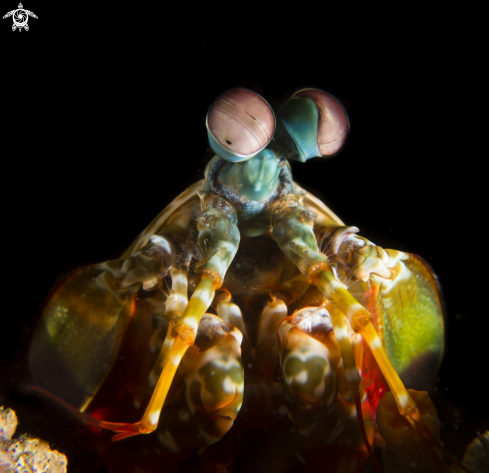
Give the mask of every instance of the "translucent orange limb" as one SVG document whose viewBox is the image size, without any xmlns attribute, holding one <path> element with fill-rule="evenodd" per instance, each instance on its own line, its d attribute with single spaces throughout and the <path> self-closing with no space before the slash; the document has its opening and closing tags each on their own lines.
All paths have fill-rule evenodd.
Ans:
<svg viewBox="0 0 489 473">
<path fill-rule="evenodd" d="M 273 235 L 277 243 L 285 254 L 295 263 L 308 282 L 316 287 L 327 300 L 341 313 L 347 317 L 354 331 L 363 337 L 370 349 L 386 381 L 390 388 L 399 414 L 411 421 L 422 424 L 421 415 L 417 405 L 404 386 L 392 364 L 385 348 L 372 322 L 372 314 L 357 301 L 337 278 L 334 270 L 324 255 L 318 252 L 316 237 L 313 230 L 314 220 L 317 215 L 299 204 L 299 200 L 291 196 L 286 196 L 274 205 L 272 216 Z M 345 374 L 353 381 L 347 383 L 354 387 L 353 371 L 346 372 L 354 367 L 350 341 L 344 323 L 337 316 L 333 322 L 333 315 L 332 320 L 335 333 L 337 337 L 344 362 Z M 432 448 L 440 449 L 440 442 L 434 439 Z M 435 453 L 430 449 L 430 455 Z"/>
<path fill-rule="evenodd" d="M 120 434 L 112 436 L 110 440 L 118 440 L 140 434 L 139 430 L 140 424 L 139 422 L 134 424 L 128 423 L 116 423 L 104 421 L 83 412 L 68 403 L 49 391 L 37 386 L 29 386 L 28 388 L 39 392 L 54 400 L 55 402 L 59 404 L 81 420 L 92 427 L 109 430 L 113 432 L 121 432 Z"/>
<path fill-rule="evenodd" d="M 382 470 L 374 454 L 366 433 L 362 412 L 360 393 L 360 378 L 351 345 L 344 314 L 335 306 L 330 306 L 328 309 L 336 338 L 338 342 L 343 364 L 346 380 L 354 399 L 358 422 L 362 438 L 371 459 L 377 471 L 381 473 Z"/>
<path fill-rule="evenodd" d="M 172 333 L 168 333 L 166 337 L 173 337 L 174 341 L 168 351 L 167 359 L 150 401 L 140 421 L 135 423 L 117 423 L 100 420 L 88 414 L 80 412 L 79 410 L 52 393 L 39 387 L 31 388 L 48 396 L 64 407 L 76 416 L 91 426 L 112 431 L 117 434 L 110 439 L 115 441 L 140 434 L 152 433 L 157 427 L 160 415 L 169 389 L 181 360 L 187 350 L 194 342 L 199 322 L 211 303 L 215 293 L 215 279 L 204 273 L 185 309 L 180 322 L 174 325 Z"/>
<path fill-rule="evenodd" d="M 322 265 L 319 269 L 312 273 L 310 280 L 335 307 L 328 308 L 339 345 L 344 364 L 346 380 L 350 386 L 355 386 L 355 379 L 354 372 L 356 368 L 343 314 L 347 315 L 355 332 L 360 333 L 371 350 L 374 357 L 390 388 L 400 414 L 406 418 L 414 428 L 422 442 L 426 445 L 428 454 L 436 470 L 440 472 L 450 472 L 448 468 L 432 447 L 438 450 L 454 464 L 467 473 L 472 473 L 446 451 L 425 425 L 415 401 L 409 394 L 392 364 L 385 348 L 371 320 L 372 316 L 369 311 L 359 304 L 353 296 L 336 280 L 335 276 Z M 358 413 L 360 406 L 360 401 L 358 389 L 352 389 Z M 365 444 L 370 453 L 370 447 L 362 430 L 363 420 L 358 414 L 359 424 Z"/>
<path fill-rule="evenodd" d="M 171 336 L 174 327 L 177 322 L 181 318 L 186 306 L 188 303 L 187 292 L 188 294 L 188 272 L 186 268 L 179 269 L 174 267 L 169 271 L 172 279 L 172 286 L 166 304 L 165 316 L 169 319 L 169 325 L 167 329 L 167 333 L 157 359 L 150 375 L 151 386 L 155 386 L 168 359 L 171 347 L 175 339 Z"/>
<path fill-rule="evenodd" d="M 354 398 L 357 417 L 358 422 L 362 437 L 364 443 L 367 449 L 369 456 L 373 463 L 378 473 L 382 473 L 382 469 L 379 464 L 373 452 L 373 450 L 368 439 L 363 418 L 362 411 L 360 395 L 357 389 L 353 394 Z"/>
<path fill-rule="evenodd" d="M 140 422 L 140 433 L 148 433 L 154 431 L 157 427 L 161 411 L 163 407 L 169 389 L 181 360 L 190 345 L 183 339 L 177 336 L 169 351 L 167 361 L 160 376 L 148 406 Z"/>
<path fill-rule="evenodd" d="M 113 424 L 105 423 L 104 427 L 122 434 L 114 436 L 113 440 L 119 440 L 133 435 L 149 433 L 153 432 L 157 427 L 161 412 L 177 369 L 186 351 L 194 342 L 200 320 L 213 300 L 216 287 L 220 284 L 210 274 L 204 273 L 193 294 L 183 312 L 181 320 L 173 326 L 173 333 L 168 332 L 167 337 L 171 337 L 175 339 L 168 351 L 163 348 L 166 361 L 148 405 L 140 421 L 134 424 Z"/>
<path fill-rule="evenodd" d="M 323 296 L 327 299 L 341 312 L 347 317 L 354 331 L 362 335 L 371 349 L 387 382 L 390 386 L 400 413 L 404 415 L 416 415 L 416 404 L 410 397 L 390 361 L 379 337 L 371 322 L 372 314 L 366 309 L 351 295 L 337 278 L 332 267 L 325 256 L 318 252 L 316 237 L 313 230 L 313 223 L 316 215 L 300 205 L 296 199 L 287 196 L 277 202 L 274 207 L 272 216 L 273 236 L 283 252 L 295 263 L 307 281 L 317 287 Z M 346 331 L 346 327 L 344 331 L 337 333 L 338 343 Z M 335 334 L 339 329 L 338 324 L 335 328 Z M 346 350 L 346 341 L 343 347 Z"/>
<path fill-rule="evenodd" d="M 148 406 L 140 422 L 140 433 L 149 433 L 156 429 L 165 400 L 177 369 L 186 351 L 195 341 L 199 322 L 213 301 L 215 290 L 222 286 L 223 278 L 237 251 L 240 237 L 236 224 L 236 213 L 234 209 L 228 202 L 212 193 L 204 192 L 200 195 L 202 202 L 202 212 L 197 221 L 199 236 L 198 242 L 201 248 L 205 248 L 205 258 L 199 265 L 200 280 L 192 296 L 186 305 L 181 318 L 175 325 L 170 336 L 175 339 L 169 351 L 167 361 L 160 376 Z"/>
<path fill-rule="evenodd" d="M 167 330 L 166 336 L 157 359 L 153 368 L 150 375 L 150 380 L 154 382 L 154 385 L 156 385 L 158 379 L 167 361 L 169 356 L 170 350 L 174 342 L 174 340 L 171 336 L 175 323 L 173 320 L 170 320 Z"/>
<path fill-rule="evenodd" d="M 372 316 L 343 286 L 336 278 L 328 263 L 325 262 L 313 268 L 308 277 L 309 282 L 315 285 L 328 300 L 348 318 L 354 331 L 361 334 L 371 350 L 395 398 L 400 414 L 404 416 L 409 415 L 418 420 L 420 416 L 414 401 L 408 393 L 391 362 L 378 334 L 371 321 Z M 341 339 L 338 340 L 341 348 Z"/>
<path fill-rule="evenodd" d="M 172 336 L 176 338 L 169 351 L 167 360 L 147 408 L 140 422 L 140 433 L 148 433 L 154 431 L 158 425 L 159 417 L 175 374 L 182 358 L 187 350 L 194 342 L 199 322 L 211 303 L 215 293 L 215 286 L 213 280 L 204 274 L 196 288 L 183 313 L 181 321 L 175 325 Z"/>
</svg>

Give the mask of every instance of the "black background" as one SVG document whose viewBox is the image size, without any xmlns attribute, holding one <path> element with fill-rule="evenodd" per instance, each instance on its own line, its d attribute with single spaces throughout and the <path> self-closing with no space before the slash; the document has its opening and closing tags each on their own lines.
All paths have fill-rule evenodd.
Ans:
<svg viewBox="0 0 489 473">
<path fill-rule="evenodd" d="M 166 204 L 200 177 L 209 158 L 204 119 L 209 106 L 216 96 L 231 86 L 246 86 L 263 95 L 276 110 L 297 88 L 315 87 L 329 91 L 342 101 L 350 115 L 351 133 L 346 147 L 339 157 L 292 164 L 296 181 L 325 201 L 348 224 L 357 225 L 365 236 L 384 248 L 394 248 L 422 255 L 437 273 L 445 296 L 447 328 L 446 356 L 439 374 L 438 403 L 444 422 L 441 439 L 458 455 L 471 438 L 489 427 L 486 385 L 487 365 L 486 236 L 486 174 L 479 106 L 482 94 L 476 65 L 456 30 L 433 28 L 433 24 L 415 17 L 407 26 L 364 23 L 361 32 L 348 17 L 340 16 L 334 28 L 329 15 L 306 12 L 266 17 L 244 9 L 240 24 L 206 10 L 171 11 L 145 6 L 49 7 L 33 0 L 23 4 L 40 18 L 29 20 L 30 31 L 11 32 L 11 19 L 1 20 L 2 81 L 1 140 L 3 284 L 0 403 L 15 407 L 22 423 L 27 426 L 33 401 L 17 390 L 23 378 L 22 361 L 27 338 L 39 306 L 58 277 L 79 266 L 115 258 Z M 16 2 L 2 2 L 2 15 L 16 7 Z"/>
</svg>

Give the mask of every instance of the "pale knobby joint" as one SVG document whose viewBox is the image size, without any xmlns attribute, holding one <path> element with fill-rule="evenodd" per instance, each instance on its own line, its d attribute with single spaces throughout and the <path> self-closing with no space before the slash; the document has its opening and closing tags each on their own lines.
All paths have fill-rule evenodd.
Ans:
<svg viewBox="0 0 489 473">
<path fill-rule="evenodd" d="M 188 302 L 188 272 L 186 268 L 178 269 L 174 267 L 170 269 L 170 275 L 172 279 L 172 284 L 169 295 L 166 302 L 166 307 L 165 316 L 169 319 L 169 323 L 166 336 L 156 362 L 149 378 L 151 386 L 155 386 L 164 367 L 168 359 L 169 355 L 174 339 L 171 335 L 175 324 L 181 317 Z"/>
</svg>

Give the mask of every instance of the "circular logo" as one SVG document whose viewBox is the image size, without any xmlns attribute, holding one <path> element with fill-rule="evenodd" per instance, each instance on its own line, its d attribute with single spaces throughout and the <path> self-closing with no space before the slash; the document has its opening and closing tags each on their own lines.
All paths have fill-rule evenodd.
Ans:
<svg viewBox="0 0 489 473">
<path fill-rule="evenodd" d="M 21 28 L 22 28 L 27 24 L 28 20 L 28 16 L 27 12 L 23 9 L 18 9 L 14 12 L 13 17 L 13 21 L 16 27 Z"/>
</svg>

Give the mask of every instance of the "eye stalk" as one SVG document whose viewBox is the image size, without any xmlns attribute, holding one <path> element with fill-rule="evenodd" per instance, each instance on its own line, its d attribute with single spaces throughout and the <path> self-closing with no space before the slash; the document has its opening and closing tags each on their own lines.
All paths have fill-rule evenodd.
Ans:
<svg viewBox="0 0 489 473">
<path fill-rule="evenodd" d="M 280 109 L 277 114 L 277 126 L 276 137 L 278 141 L 285 142 L 290 151 L 286 158 L 304 162 L 314 157 L 328 157 L 337 154 L 341 149 L 346 141 L 349 130 L 349 122 L 347 114 L 341 103 L 333 96 L 323 91 L 316 89 L 304 89 L 295 93 Z"/>
<path fill-rule="evenodd" d="M 269 104 L 258 94 L 248 89 L 242 88 L 234 88 L 223 93 L 212 103 L 206 118 L 206 124 L 209 142 L 212 149 L 217 155 L 231 162 L 237 162 L 246 161 L 255 156 L 266 147 L 272 138 L 275 130 L 275 115 Z"/>
</svg>

